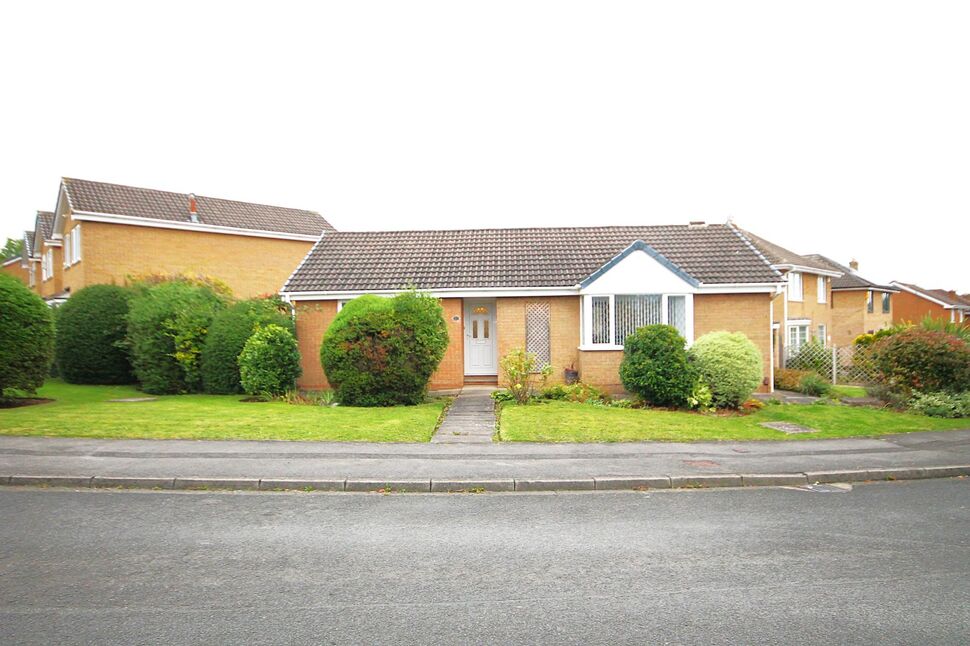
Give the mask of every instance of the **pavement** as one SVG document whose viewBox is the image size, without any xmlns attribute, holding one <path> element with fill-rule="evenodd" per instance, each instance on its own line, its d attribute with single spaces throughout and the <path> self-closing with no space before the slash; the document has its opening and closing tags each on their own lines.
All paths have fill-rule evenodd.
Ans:
<svg viewBox="0 0 970 646">
<path fill-rule="evenodd" d="M 87 487 L 275 489 L 312 489 L 346 491 L 392 490 L 429 492 L 467 490 L 506 491 L 562 490 L 604 490 L 649 488 L 784 485 L 970 475 L 970 430 L 889 435 L 876 438 L 762 442 L 567 444 L 496 443 L 480 444 L 404 444 L 250 441 L 116 440 L 0 436 L 0 485 L 42 484 Z"/>
<path fill-rule="evenodd" d="M 970 480 L 932 480 L 856 485 L 824 492 L 779 488 L 659 491 L 651 492 L 425 495 L 349 495 L 320 493 L 174 492 L 0 488 L 0 643 L 7 645 L 60 644 L 610 644 L 961 644 L 970 632 Z"/>
<path fill-rule="evenodd" d="M 465 386 L 450 405 L 441 424 L 431 440 L 432 444 L 490 444 L 496 431 L 495 402 L 491 396 L 494 386 Z"/>
</svg>

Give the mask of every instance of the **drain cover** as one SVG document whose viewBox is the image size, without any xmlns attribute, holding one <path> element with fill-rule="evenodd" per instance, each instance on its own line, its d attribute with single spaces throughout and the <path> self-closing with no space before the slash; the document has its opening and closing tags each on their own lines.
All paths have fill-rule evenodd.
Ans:
<svg viewBox="0 0 970 646">
<path fill-rule="evenodd" d="M 818 430 L 796 424 L 784 422 L 761 422 L 761 426 L 769 428 L 783 432 L 787 434 L 816 433 Z"/>
</svg>

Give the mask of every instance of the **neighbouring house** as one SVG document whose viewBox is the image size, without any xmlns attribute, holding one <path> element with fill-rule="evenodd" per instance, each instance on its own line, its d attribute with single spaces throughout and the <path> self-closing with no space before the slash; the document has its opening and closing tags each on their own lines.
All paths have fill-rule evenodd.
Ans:
<svg viewBox="0 0 970 646">
<path fill-rule="evenodd" d="M 781 273 L 786 283 L 786 288 L 774 298 L 773 306 L 773 349 L 776 365 L 784 366 L 787 358 L 796 355 L 802 347 L 811 342 L 815 342 L 825 347 L 833 343 L 832 330 L 832 281 L 842 276 L 842 272 L 809 257 L 797 254 L 785 248 L 746 231 L 741 231 L 752 244 L 760 252 L 773 268 Z"/>
<path fill-rule="evenodd" d="M 36 292 L 55 305 L 86 285 L 105 283 L 123 284 L 133 276 L 185 274 L 212 277 L 225 282 L 239 298 L 275 293 L 318 238 L 335 229 L 317 212 L 69 178 L 62 179 L 54 212 L 38 212 L 31 254 L 40 267 L 35 283 Z"/>
<path fill-rule="evenodd" d="M 515 347 L 523 347 L 553 368 L 552 382 L 562 382 L 566 368 L 576 369 L 582 381 L 615 391 L 620 390 L 619 369 L 624 341 L 637 327 L 663 322 L 677 327 L 689 342 L 711 330 L 743 331 L 764 355 L 764 392 L 772 389 L 774 364 L 772 349 L 773 300 L 785 288 L 785 278 L 757 251 L 744 234 L 732 225 L 693 223 L 689 225 L 415 231 L 337 232 L 324 234 L 286 283 L 281 293 L 294 306 L 303 373 L 299 386 L 313 390 L 328 387 L 318 356 L 323 334 L 345 302 L 365 293 L 390 295 L 412 287 L 441 298 L 451 342 L 430 386 L 436 390 L 461 388 L 466 382 L 497 383 L 500 357 Z"/>
<path fill-rule="evenodd" d="M 899 293 L 895 298 L 895 305 L 893 319 L 894 323 L 903 323 L 918 322 L 927 317 L 947 321 L 961 323 L 970 321 L 970 301 L 952 290 L 936 289 L 926 289 L 916 285 L 892 280 L 892 286 L 898 289 Z"/>
<path fill-rule="evenodd" d="M 878 284 L 863 277 L 858 272 L 858 262 L 853 260 L 846 266 L 819 254 L 813 254 L 806 257 L 843 273 L 840 277 L 832 279 L 831 295 L 831 333 L 832 343 L 838 346 L 850 345 L 859 335 L 867 333 L 871 334 L 879 330 L 893 325 L 893 305 L 894 295 L 900 291 L 892 286 Z"/>
<path fill-rule="evenodd" d="M 3 261 L 0 265 L 0 271 L 16 278 L 26 285 L 29 278 L 27 266 L 20 256 Z"/>
</svg>

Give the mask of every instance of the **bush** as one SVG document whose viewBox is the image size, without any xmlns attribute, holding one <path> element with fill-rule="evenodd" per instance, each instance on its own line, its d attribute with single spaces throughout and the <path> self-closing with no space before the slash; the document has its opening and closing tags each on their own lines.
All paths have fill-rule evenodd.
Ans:
<svg viewBox="0 0 970 646">
<path fill-rule="evenodd" d="M 340 403 L 361 406 L 383 406 L 420 403 L 424 400 L 429 380 L 443 358 L 449 339 L 442 308 L 437 299 L 411 291 L 389 298 L 367 295 L 353 299 L 343 307 L 325 333 L 320 351 L 321 363 Z"/>
<path fill-rule="evenodd" d="M 799 383 L 798 392 L 810 396 L 821 397 L 829 393 L 831 389 L 831 385 L 828 381 L 814 373 L 808 373 L 802 377 Z"/>
<path fill-rule="evenodd" d="M 817 339 L 814 339 L 801 346 L 797 352 L 788 359 L 786 366 L 789 369 L 808 371 L 821 375 L 832 375 L 832 352 L 831 348 L 825 348 Z"/>
<path fill-rule="evenodd" d="M 295 338 L 289 330 L 279 325 L 270 324 L 256 330 L 246 342 L 238 360 L 241 384 L 246 393 L 252 395 L 279 396 L 294 388 L 296 379 L 302 374 L 299 352 Z"/>
<path fill-rule="evenodd" d="M 238 359 L 246 342 L 258 326 L 277 325 L 293 333 L 294 327 L 291 317 L 287 313 L 289 306 L 278 299 L 252 299 L 239 302 L 217 313 L 213 319 L 203 347 L 200 359 L 200 367 L 204 392 L 215 394 L 233 394 L 242 392 Z"/>
<path fill-rule="evenodd" d="M 499 362 L 508 391 L 517 404 L 527 404 L 544 385 L 552 371 L 550 365 L 540 366 L 536 358 L 535 354 L 527 352 L 524 348 L 513 348 L 510 352 L 501 358 Z"/>
<path fill-rule="evenodd" d="M 606 402 L 610 402 L 610 397 L 601 390 L 589 385 L 580 382 L 572 384 L 564 385 L 561 384 L 552 386 L 543 390 L 541 394 L 541 399 L 589 403 L 595 401 Z"/>
<path fill-rule="evenodd" d="M 942 391 L 957 393 L 970 390 L 970 346 L 959 337 L 943 332 L 913 327 L 884 338 L 871 346 L 871 360 L 878 373 L 878 380 L 892 391 L 908 397 L 913 391 L 929 392 Z"/>
<path fill-rule="evenodd" d="M 776 389 L 791 391 L 798 391 L 803 377 L 814 373 L 810 371 L 787 369 L 776 369 L 774 373 L 774 385 Z"/>
<path fill-rule="evenodd" d="M 134 372 L 144 391 L 153 394 L 171 394 L 201 390 L 201 373 L 199 369 L 199 359 L 208 329 L 215 314 L 224 307 L 224 298 L 205 286 L 190 284 L 181 280 L 138 287 L 130 301 L 127 338 Z"/>
<path fill-rule="evenodd" d="M 763 361 L 760 351 L 743 333 L 719 331 L 706 334 L 696 340 L 691 349 L 689 355 L 699 371 L 701 378 L 710 388 L 713 405 L 720 408 L 737 408 L 748 399 L 761 383 L 763 378 Z"/>
<path fill-rule="evenodd" d="M 626 339 L 624 346 L 624 355 L 620 368 L 620 377 L 625 389 L 635 394 L 648 404 L 659 406 L 684 407 L 693 393 L 698 376 L 697 370 L 688 358 L 684 339 L 674 327 L 660 324 L 641 327 Z"/>
<path fill-rule="evenodd" d="M 17 279 L 7 274 L 0 274 L 0 397 L 4 396 L 7 390 L 14 389 L 33 392 L 42 385 L 50 370 L 53 356 L 54 334 L 53 313 L 43 300 Z"/>
<path fill-rule="evenodd" d="M 931 393 L 916 393 L 909 402 L 909 409 L 913 412 L 932 417 L 951 418 L 970 417 L 970 391 L 957 394 L 945 392 L 933 392 Z"/>
<path fill-rule="evenodd" d="M 133 381 L 132 369 L 125 342 L 127 327 L 126 317 L 128 313 L 131 290 L 115 285 L 92 285 L 76 292 L 56 310 L 57 332 L 55 346 L 56 362 L 60 376 L 69 383 L 82 384 L 127 384 Z"/>
</svg>

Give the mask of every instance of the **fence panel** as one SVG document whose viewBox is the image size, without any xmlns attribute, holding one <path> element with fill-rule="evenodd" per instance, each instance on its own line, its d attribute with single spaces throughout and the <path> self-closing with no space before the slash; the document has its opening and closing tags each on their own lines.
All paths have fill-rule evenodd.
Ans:
<svg viewBox="0 0 970 646">
<path fill-rule="evenodd" d="M 869 347 L 859 346 L 824 347 L 817 343 L 807 343 L 796 349 L 785 347 L 784 367 L 788 369 L 813 371 L 829 380 L 834 384 L 870 384 L 876 382 L 876 371 L 871 361 Z"/>
</svg>

